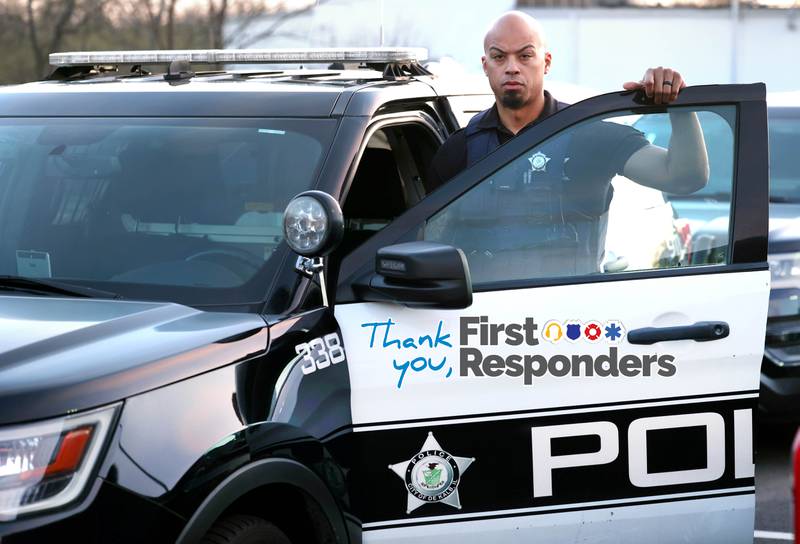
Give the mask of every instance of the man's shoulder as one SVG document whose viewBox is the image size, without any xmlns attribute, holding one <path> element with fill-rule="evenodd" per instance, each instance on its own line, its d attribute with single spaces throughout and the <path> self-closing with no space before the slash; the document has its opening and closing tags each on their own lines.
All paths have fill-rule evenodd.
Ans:
<svg viewBox="0 0 800 544">
<path fill-rule="evenodd" d="M 429 169 L 428 179 L 432 189 L 437 187 L 463 170 L 466 166 L 466 137 L 464 128 L 461 128 L 450 135 L 440 147 L 433 157 Z"/>
<path fill-rule="evenodd" d="M 441 146 L 436 153 L 433 160 L 434 165 L 442 175 L 452 175 L 453 171 L 462 168 L 466 155 L 466 133 L 465 128 L 461 128 L 450 135 Z"/>
<path fill-rule="evenodd" d="M 440 148 L 439 151 L 440 154 L 447 151 L 452 150 L 460 146 L 464 146 L 466 141 L 466 127 L 462 127 L 451 134 L 445 141 Z"/>
</svg>

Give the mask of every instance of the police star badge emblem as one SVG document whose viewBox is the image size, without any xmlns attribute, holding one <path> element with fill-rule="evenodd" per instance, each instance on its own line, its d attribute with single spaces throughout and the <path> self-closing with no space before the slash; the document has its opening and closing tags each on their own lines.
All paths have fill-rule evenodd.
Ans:
<svg viewBox="0 0 800 544">
<path fill-rule="evenodd" d="M 440 502 L 461 509 L 458 489 L 461 476 L 476 458 L 455 457 L 443 449 L 430 431 L 419 452 L 410 459 L 394 464 L 387 467 L 404 480 L 408 493 L 407 514 L 427 503 Z"/>
<path fill-rule="evenodd" d="M 541 172 L 546 171 L 547 163 L 552 159 L 540 151 L 528 157 L 529 163 L 530 161 L 532 171 L 537 172 Z"/>
</svg>

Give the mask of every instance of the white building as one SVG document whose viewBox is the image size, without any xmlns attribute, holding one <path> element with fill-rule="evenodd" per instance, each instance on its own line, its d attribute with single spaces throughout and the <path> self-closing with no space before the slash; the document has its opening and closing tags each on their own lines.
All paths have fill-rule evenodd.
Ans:
<svg viewBox="0 0 800 544">
<path fill-rule="evenodd" d="M 772 91 L 800 89 L 800 72 L 796 58 L 800 50 L 800 21 L 795 10 L 742 10 L 735 20 L 730 11 L 717 9 L 541 8 L 524 10 L 541 20 L 546 30 L 553 59 L 551 78 L 600 90 L 618 89 L 625 80 L 639 79 L 648 66 L 664 65 L 678 68 L 690 84 L 764 81 Z M 236 21 L 227 26 L 228 47 L 310 47 L 379 45 L 382 33 L 384 45 L 411 45 L 428 47 L 431 59 L 451 57 L 469 72 L 480 73 L 483 35 L 491 19 L 516 6 L 515 0 L 488 0 L 469 2 L 452 0 L 330 0 L 305 13 L 286 19 L 269 37 L 257 37 L 277 21 L 274 16 L 256 22 L 235 36 Z"/>
</svg>

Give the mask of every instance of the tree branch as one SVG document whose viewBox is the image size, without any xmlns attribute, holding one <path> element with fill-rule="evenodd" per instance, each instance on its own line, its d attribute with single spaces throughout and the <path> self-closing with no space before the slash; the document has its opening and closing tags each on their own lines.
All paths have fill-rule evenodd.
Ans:
<svg viewBox="0 0 800 544">
<path fill-rule="evenodd" d="M 280 27 L 288 21 L 295 17 L 312 11 L 320 5 L 324 4 L 328 0 L 318 0 L 314 4 L 310 4 L 297 10 L 289 11 L 277 16 L 270 26 L 263 31 L 248 37 L 243 41 L 237 45 L 244 48 L 248 47 L 257 42 L 275 34 Z"/>
<path fill-rule="evenodd" d="M 53 30 L 52 38 L 50 42 L 49 52 L 54 52 L 59 49 L 68 23 L 74 14 L 75 6 L 75 0 L 65 0 L 63 3 L 64 7 L 59 17 Z"/>
<path fill-rule="evenodd" d="M 27 18 L 27 22 L 29 37 L 31 41 L 32 51 L 37 72 L 37 74 L 42 74 L 43 63 L 41 47 L 38 38 L 35 17 L 33 6 L 33 0 L 27 0 L 26 10 Z"/>
</svg>

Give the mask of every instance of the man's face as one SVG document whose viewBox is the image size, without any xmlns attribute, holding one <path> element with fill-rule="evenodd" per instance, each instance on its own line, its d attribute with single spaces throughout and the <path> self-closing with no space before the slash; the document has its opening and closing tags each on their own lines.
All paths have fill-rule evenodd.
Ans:
<svg viewBox="0 0 800 544">
<path fill-rule="evenodd" d="M 549 69 L 551 58 L 550 54 L 544 50 L 542 40 L 530 26 L 520 21 L 512 20 L 493 28 L 485 39 L 485 55 L 482 59 L 483 67 L 498 103 L 510 109 L 521 109 L 542 93 L 544 75 Z"/>
</svg>

